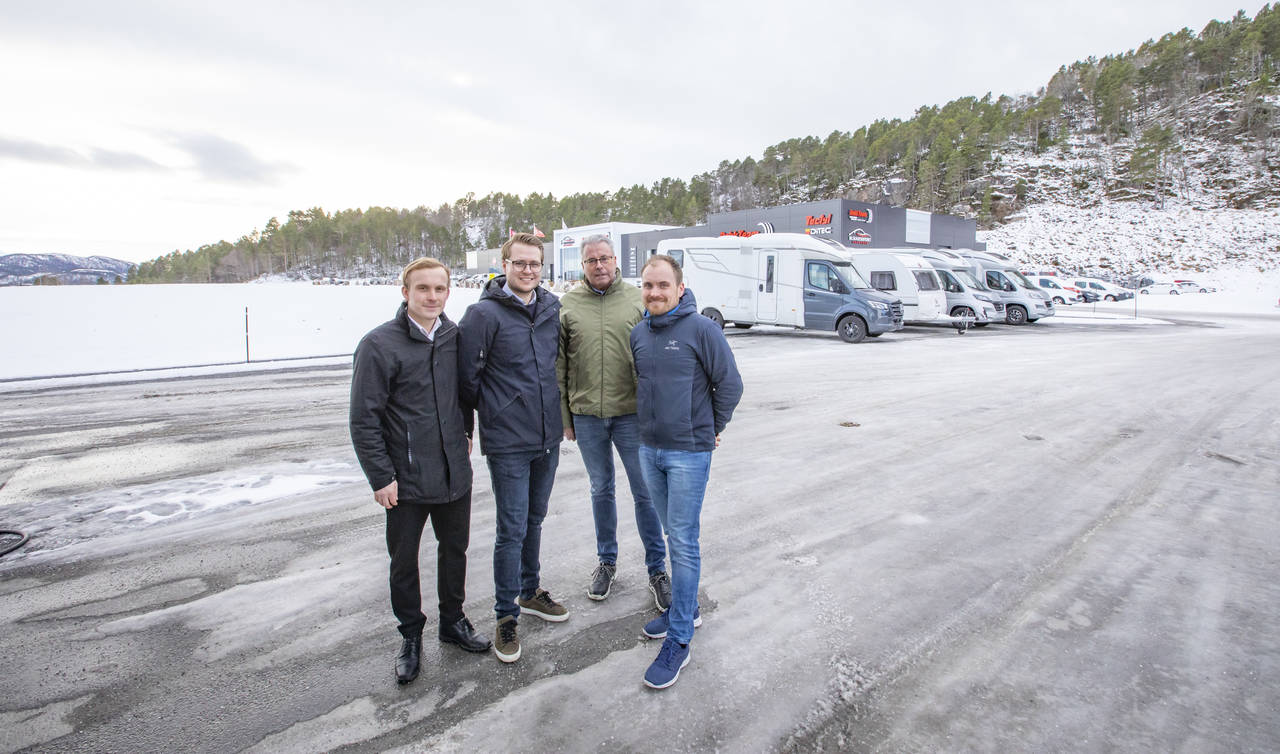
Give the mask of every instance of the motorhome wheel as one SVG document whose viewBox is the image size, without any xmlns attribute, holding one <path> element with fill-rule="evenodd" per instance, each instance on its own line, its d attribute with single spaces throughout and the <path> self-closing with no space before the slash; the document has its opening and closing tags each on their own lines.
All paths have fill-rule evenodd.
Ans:
<svg viewBox="0 0 1280 754">
<path fill-rule="evenodd" d="M 837 331 L 841 339 L 848 343 L 858 343 L 865 339 L 867 332 L 866 325 L 860 317 L 850 314 L 842 318 L 837 325 Z"/>
<path fill-rule="evenodd" d="M 723 317 L 719 311 L 713 308 L 707 308 L 702 311 L 702 315 L 711 320 L 718 327 L 723 329 L 725 322 Z"/>
</svg>

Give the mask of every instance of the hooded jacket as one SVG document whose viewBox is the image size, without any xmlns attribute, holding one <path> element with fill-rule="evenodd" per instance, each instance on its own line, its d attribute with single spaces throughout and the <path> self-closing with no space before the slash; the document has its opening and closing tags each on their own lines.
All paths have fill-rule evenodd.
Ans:
<svg viewBox="0 0 1280 754">
<path fill-rule="evenodd" d="M 571 426 L 572 414 L 609 418 L 636 413 L 636 388 L 634 364 L 629 339 L 632 328 L 642 319 L 645 310 L 639 289 L 626 283 L 619 274 L 603 293 L 597 292 L 584 282 L 561 297 L 560 328 L 557 374 L 561 398 L 561 417 L 565 427 Z"/>
<path fill-rule="evenodd" d="M 467 441 L 471 428 L 458 400 L 458 327 L 442 313 L 432 342 L 408 318 L 407 305 L 402 303 L 395 317 L 364 335 L 354 353 L 349 414 L 349 427 L 355 453 L 373 491 L 397 481 L 397 498 L 403 502 L 437 504 L 459 499 L 471 488 L 472 476 Z"/>
<path fill-rule="evenodd" d="M 663 315 L 651 316 L 646 312 L 642 321 L 633 328 L 630 339 L 638 380 L 637 393 L 638 415 L 642 444 L 654 448 L 693 451 L 712 451 L 715 447 L 715 437 L 725 429 L 742 396 L 743 384 L 731 350 L 721 329 L 709 319 L 699 315 L 693 293 L 686 289 L 676 307 Z"/>
<path fill-rule="evenodd" d="M 528 306 L 503 290 L 507 276 L 497 276 L 487 283 L 478 302 L 469 306 L 460 323 L 459 388 L 464 412 L 478 412 L 481 452 L 485 454 L 539 451 L 553 447 L 563 439 L 559 392 L 556 378 L 560 301 L 556 296 L 540 286 L 535 288 L 533 306 Z"/>
</svg>

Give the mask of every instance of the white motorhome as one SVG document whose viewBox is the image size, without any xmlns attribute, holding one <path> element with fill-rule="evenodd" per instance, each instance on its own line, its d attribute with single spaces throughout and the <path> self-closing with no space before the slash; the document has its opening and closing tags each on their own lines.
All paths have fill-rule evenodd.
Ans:
<svg viewBox="0 0 1280 754">
<path fill-rule="evenodd" d="M 1005 305 L 1005 322 L 1014 325 L 1022 325 L 1055 314 L 1055 307 L 1048 294 L 1021 273 L 1008 257 L 995 252 L 984 252 L 962 249 L 956 251 L 960 256 L 973 263 L 982 274 L 981 278 L 986 285 L 1001 298 Z"/>
<path fill-rule="evenodd" d="M 955 321 L 949 314 L 946 295 L 932 265 L 916 254 L 901 249 L 878 249 L 874 250 L 847 250 L 847 257 L 862 276 L 877 290 L 901 297 L 904 311 L 904 321 L 908 323 L 949 323 Z"/>
<path fill-rule="evenodd" d="M 873 290 L 857 273 L 838 244 L 797 233 L 762 233 L 749 237 L 730 236 L 671 239 L 660 241 L 656 252 L 673 257 L 681 265 L 686 286 L 692 291 L 702 314 L 722 325 L 728 321 L 741 328 L 761 324 L 836 331 L 847 343 L 901 329 L 903 322 L 902 306 L 898 298 Z"/>
<path fill-rule="evenodd" d="M 964 317 L 973 319 L 976 326 L 980 327 L 990 323 L 1004 320 L 1004 303 L 981 281 L 981 273 L 968 261 L 951 251 L 940 249 L 922 249 L 915 251 L 933 266 L 942 283 L 950 315 L 957 318 Z"/>
</svg>

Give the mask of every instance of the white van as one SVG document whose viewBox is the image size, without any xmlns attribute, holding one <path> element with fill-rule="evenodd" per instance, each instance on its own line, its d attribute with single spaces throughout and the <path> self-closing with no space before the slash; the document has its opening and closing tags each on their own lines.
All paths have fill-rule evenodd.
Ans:
<svg viewBox="0 0 1280 754">
<path fill-rule="evenodd" d="M 682 266 L 684 282 L 693 293 L 701 313 L 721 325 L 730 322 L 739 327 L 765 324 L 834 331 L 846 342 L 857 342 L 903 328 L 903 308 L 899 299 L 873 290 L 859 275 L 835 243 L 796 233 L 762 233 L 749 237 L 728 236 L 669 239 L 660 241 L 656 252 L 673 257 Z"/>
<path fill-rule="evenodd" d="M 879 249 L 875 250 L 849 250 L 848 258 L 861 275 L 877 290 L 901 297 L 903 305 L 905 323 L 950 323 L 955 321 L 949 314 L 946 296 L 938 276 L 931 264 L 908 250 Z"/>
<path fill-rule="evenodd" d="M 973 263 L 981 272 L 983 282 L 1002 299 L 1005 305 L 1005 322 L 1014 325 L 1023 325 L 1055 314 L 1055 308 L 1048 294 L 1021 273 L 1008 257 L 994 252 L 983 252 L 962 249 L 956 251 L 959 255 Z"/>
</svg>

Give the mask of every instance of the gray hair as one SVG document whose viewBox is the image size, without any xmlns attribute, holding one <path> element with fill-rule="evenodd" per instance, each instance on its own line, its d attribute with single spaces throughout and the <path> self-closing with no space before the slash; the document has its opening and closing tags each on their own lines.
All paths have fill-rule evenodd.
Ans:
<svg viewBox="0 0 1280 754">
<path fill-rule="evenodd" d="M 585 238 L 581 243 L 580 249 L 584 252 L 591 245 L 603 243 L 608 246 L 611 255 L 614 254 L 614 248 L 610 236 L 606 234 L 594 234 Z"/>
</svg>

